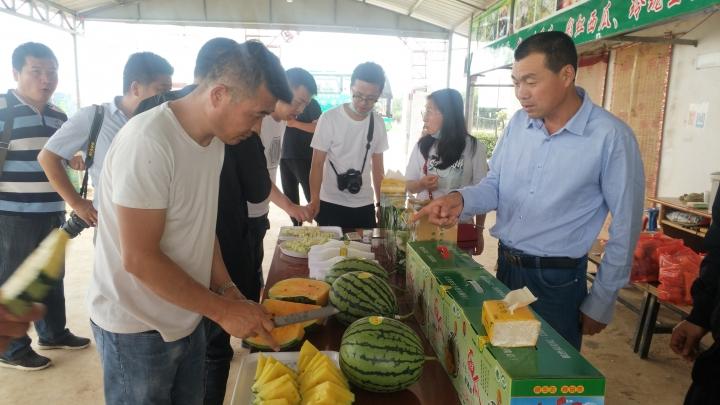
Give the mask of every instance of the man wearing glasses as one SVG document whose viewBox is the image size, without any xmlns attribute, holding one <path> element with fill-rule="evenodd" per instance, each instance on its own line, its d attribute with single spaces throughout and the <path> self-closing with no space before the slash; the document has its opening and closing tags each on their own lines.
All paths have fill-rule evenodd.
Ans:
<svg viewBox="0 0 720 405">
<path fill-rule="evenodd" d="M 366 62 L 357 66 L 351 76 L 352 101 L 325 112 L 319 119 L 311 145 L 313 152 L 310 177 L 311 201 L 309 205 L 318 224 L 322 226 L 339 226 L 343 228 L 372 228 L 376 226 L 375 208 L 380 202 L 380 185 L 384 174 L 383 154 L 388 148 L 387 135 L 381 115 L 374 112 L 374 106 L 380 97 L 385 83 L 385 75 L 381 66 L 372 62 Z"/>
</svg>

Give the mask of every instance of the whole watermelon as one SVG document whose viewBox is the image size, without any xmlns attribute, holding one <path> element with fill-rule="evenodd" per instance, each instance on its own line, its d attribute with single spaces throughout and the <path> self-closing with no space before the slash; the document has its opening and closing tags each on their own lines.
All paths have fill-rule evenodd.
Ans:
<svg viewBox="0 0 720 405">
<path fill-rule="evenodd" d="M 371 273 L 384 279 L 384 280 L 388 280 L 388 273 L 382 266 L 372 261 L 361 258 L 346 258 L 332 265 L 328 273 L 325 277 L 325 281 L 330 284 L 333 284 L 336 279 L 349 272 L 358 271 L 363 271 Z"/>
<path fill-rule="evenodd" d="M 340 322 L 347 325 L 362 317 L 375 315 L 392 317 L 398 314 L 399 309 L 395 295 L 387 281 L 373 274 L 366 272 L 350 272 L 341 276 L 334 282 L 330 291 L 330 303 L 340 311 L 336 316 Z"/>
<path fill-rule="evenodd" d="M 425 357 L 423 348 L 420 338 L 410 327 L 399 321 L 389 318 L 373 316 L 360 319 L 349 326 L 343 335 L 340 350 L 340 367 L 351 383 L 363 389 L 374 392 L 393 392 L 403 390 L 418 381 L 421 376 Z"/>
</svg>

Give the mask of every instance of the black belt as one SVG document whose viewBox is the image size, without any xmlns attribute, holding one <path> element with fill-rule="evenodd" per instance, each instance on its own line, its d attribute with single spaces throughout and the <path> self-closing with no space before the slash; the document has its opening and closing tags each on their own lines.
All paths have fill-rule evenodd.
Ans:
<svg viewBox="0 0 720 405">
<path fill-rule="evenodd" d="M 517 267 L 536 269 L 539 268 L 576 268 L 581 265 L 586 258 L 585 256 L 579 258 L 563 257 L 547 257 L 530 255 L 522 252 L 515 249 L 509 248 L 501 244 L 500 247 L 500 252 L 509 263 Z"/>
</svg>

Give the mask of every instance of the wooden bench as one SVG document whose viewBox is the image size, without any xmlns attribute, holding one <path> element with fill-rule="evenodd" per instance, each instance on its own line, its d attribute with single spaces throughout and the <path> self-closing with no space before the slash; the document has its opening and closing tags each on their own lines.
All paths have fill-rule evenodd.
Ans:
<svg viewBox="0 0 720 405">
<path fill-rule="evenodd" d="M 677 305 L 659 301 L 657 294 L 657 285 L 649 283 L 631 282 L 631 286 L 643 292 L 644 296 L 643 302 L 640 309 L 631 302 L 622 297 L 618 296 L 618 301 L 640 316 L 637 324 L 634 342 L 633 351 L 638 354 L 643 359 L 647 358 L 654 333 L 666 334 L 671 332 L 675 325 L 659 323 L 657 319 L 660 307 L 664 307 L 684 318 L 688 316 L 692 307 L 684 305 Z M 588 254 L 588 259 L 598 270 L 604 250 L 604 247 L 598 239 Z M 589 281 L 594 282 L 595 272 L 588 271 L 587 276 Z"/>
</svg>

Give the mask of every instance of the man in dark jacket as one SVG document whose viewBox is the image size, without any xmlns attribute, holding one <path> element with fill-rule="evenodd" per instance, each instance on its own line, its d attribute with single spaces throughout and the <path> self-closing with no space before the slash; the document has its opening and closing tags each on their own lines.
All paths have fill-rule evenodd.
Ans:
<svg viewBox="0 0 720 405">
<path fill-rule="evenodd" d="M 689 361 L 695 361 L 692 373 L 692 383 L 685 399 L 685 405 L 717 403 L 720 393 L 720 385 L 717 380 L 720 375 L 720 193 L 715 198 L 712 209 L 712 222 L 705 238 L 705 247 L 708 253 L 701 265 L 699 278 L 694 283 L 691 291 L 693 298 L 693 308 L 686 320 L 678 324 L 673 331 L 670 344 L 672 350 Z M 714 343 L 709 349 L 701 353 L 699 351 L 699 343 L 702 337 L 708 332 L 712 333 Z"/>
</svg>

